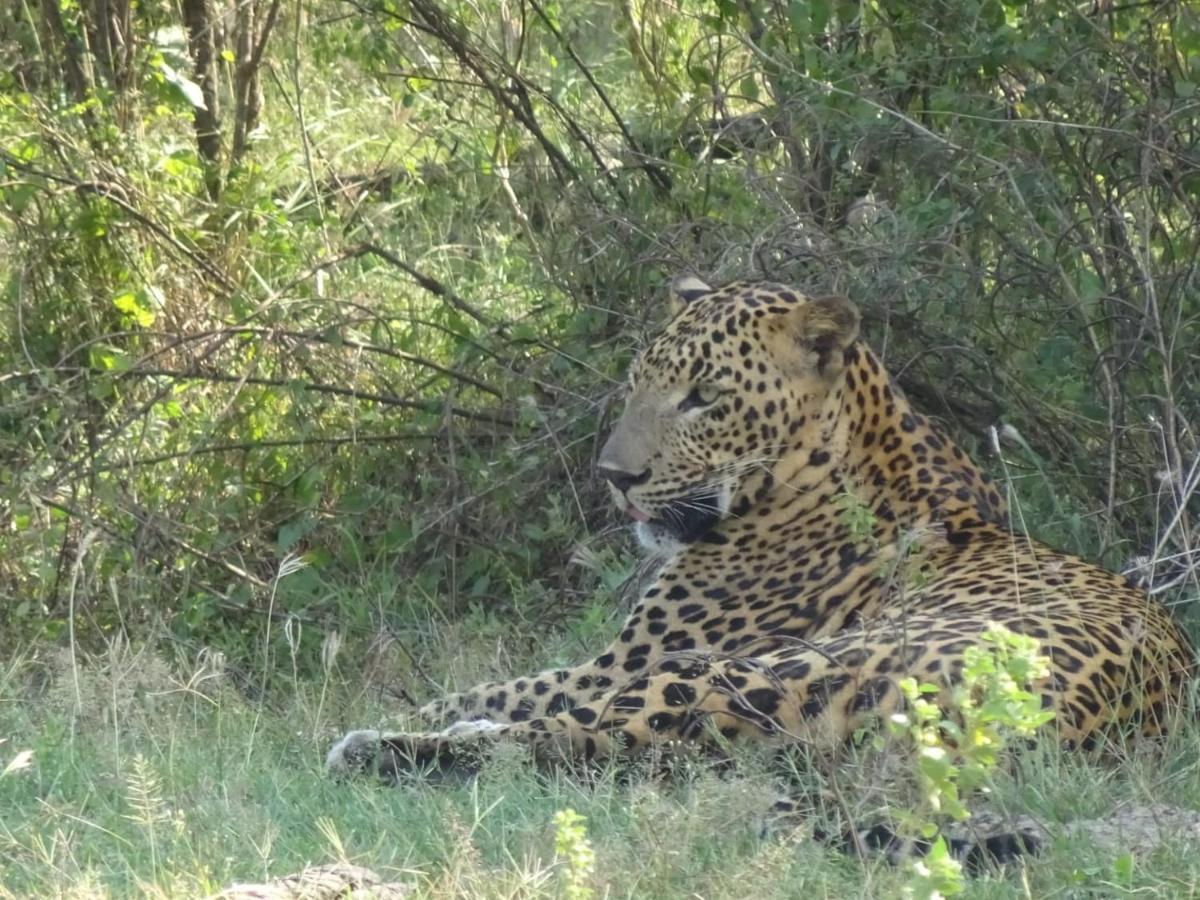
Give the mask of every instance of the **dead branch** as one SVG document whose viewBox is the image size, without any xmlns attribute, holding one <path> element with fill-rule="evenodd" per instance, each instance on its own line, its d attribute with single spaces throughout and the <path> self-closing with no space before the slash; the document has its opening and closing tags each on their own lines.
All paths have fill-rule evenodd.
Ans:
<svg viewBox="0 0 1200 900">
<path fill-rule="evenodd" d="M 289 388 L 306 392 L 321 393 L 349 397 L 360 401 L 377 403 L 381 405 L 435 414 L 449 413 L 455 416 L 510 428 L 515 422 L 507 415 L 470 410 L 454 405 L 428 400 L 412 400 L 392 395 L 361 391 L 336 385 L 275 378 L 252 377 L 195 371 L 184 372 L 161 369 L 136 369 L 127 373 L 130 377 L 147 378 L 163 377 L 180 381 L 191 380 L 219 383 L 248 384 L 261 386 Z"/>
</svg>

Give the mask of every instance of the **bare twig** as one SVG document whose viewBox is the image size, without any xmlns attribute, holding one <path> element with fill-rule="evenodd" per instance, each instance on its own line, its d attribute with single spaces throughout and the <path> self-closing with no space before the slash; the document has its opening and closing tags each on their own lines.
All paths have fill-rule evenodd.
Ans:
<svg viewBox="0 0 1200 900">
<path fill-rule="evenodd" d="M 639 141 L 630 133 L 622 117 L 598 82 L 590 69 L 576 51 L 574 47 L 554 24 L 535 0 L 527 0 L 536 14 L 564 48 L 610 114 L 630 149 L 641 157 L 646 156 Z M 671 178 L 659 165 L 648 164 L 644 167 L 661 197 L 669 194 L 671 187 Z"/>
<path fill-rule="evenodd" d="M 17 171 L 55 183 L 65 185 L 84 193 L 99 197 L 115 205 L 188 259 L 208 277 L 226 290 L 234 290 L 236 286 L 210 261 L 198 250 L 189 246 L 165 227 L 144 214 L 131 204 L 124 190 L 116 184 L 81 180 L 50 172 L 32 165 L 0 148 L 0 160 Z"/>
<path fill-rule="evenodd" d="M 198 446 L 175 452 L 137 458 L 122 462 L 106 463 L 93 467 L 93 471 L 100 472 L 155 465 L 170 461 L 198 456 L 234 452 L 250 452 L 268 449 L 290 447 L 362 445 L 441 439 L 440 435 L 432 432 L 409 431 L 375 435 L 356 435 L 339 437 L 260 440 Z"/>
<path fill-rule="evenodd" d="M 191 555 L 217 566 L 237 577 L 243 579 L 260 588 L 268 588 L 268 583 L 235 564 L 219 558 L 203 550 L 173 534 L 156 529 L 160 537 Z M 73 506 L 43 495 L 37 495 L 38 502 L 64 513 L 98 530 L 116 537 L 122 537 L 117 531 L 98 522 L 89 514 Z M 142 525 L 150 525 L 145 519 L 131 512 L 125 511 Z"/>
<path fill-rule="evenodd" d="M 489 413 L 471 410 L 430 400 L 411 400 L 391 395 L 362 391 L 342 386 L 276 378 L 250 377 L 195 371 L 178 371 L 148 368 L 133 370 L 126 374 L 132 377 L 145 378 L 163 377 L 179 380 L 192 380 L 219 383 L 249 384 L 274 387 L 285 387 L 307 392 L 322 393 L 350 397 L 357 400 L 378 403 L 382 405 L 438 414 L 448 411 L 453 415 L 496 425 L 509 426 L 515 424 L 511 418 L 501 413 Z"/>
<path fill-rule="evenodd" d="M 375 255 L 403 271 L 416 281 L 423 289 L 437 297 L 446 301 L 450 306 L 489 327 L 495 327 L 495 323 L 482 313 L 477 310 L 446 286 L 431 276 L 418 270 L 400 258 L 397 254 L 374 243 L 365 243 L 360 247 L 361 252 Z"/>
</svg>

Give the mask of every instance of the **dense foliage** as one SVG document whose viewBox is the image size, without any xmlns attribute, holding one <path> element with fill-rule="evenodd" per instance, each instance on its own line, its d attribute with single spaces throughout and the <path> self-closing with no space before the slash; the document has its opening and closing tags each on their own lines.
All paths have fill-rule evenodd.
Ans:
<svg viewBox="0 0 1200 900">
<path fill-rule="evenodd" d="M 178 638 L 244 650 L 272 617 L 312 624 L 297 641 L 315 643 L 329 629 L 364 637 L 440 618 L 487 630 L 498 616 L 546 622 L 588 603 L 597 579 L 612 589 L 631 565 L 589 465 L 630 355 L 661 315 L 658 299 L 671 276 L 764 277 L 851 295 L 864 310 L 868 335 L 918 404 L 944 420 L 1013 490 L 1026 529 L 1119 566 L 1140 553 L 1183 599 L 1194 595 L 1200 402 L 1200 12 L 1189 3 L 972 0 L 635 0 L 565 4 L 536 0 L 277 0 L 51 1 L 17 6 L 0 24 L 0 275 L 5 303 L 0 331 L 0 628 L 6 636 L 74 634 L 82 639 L 164 622 Z M 584 567 L 565 567 L 572 545 L 590 532 Z"/>
</svg>

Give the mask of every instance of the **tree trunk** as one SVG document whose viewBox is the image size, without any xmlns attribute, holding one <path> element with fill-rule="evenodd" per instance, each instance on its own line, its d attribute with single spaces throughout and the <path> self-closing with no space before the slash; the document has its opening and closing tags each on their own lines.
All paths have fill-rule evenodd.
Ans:
<svg viewBox="0 0 1200 900">
<path fill-rule="evenodd" d="M 214 34 L 215 17 L 209 0 L 182 0 L 183 13 L 188 33 L 189 48 L 192 58 L 196 80 L 201 89 L 204 106 L 193 110 L 193 121 L 198 154 L 204 167 L 206 184 L 209 195 L 214 201 L 219 198 L 222 186 L 220 114 Z"/>
</svg>

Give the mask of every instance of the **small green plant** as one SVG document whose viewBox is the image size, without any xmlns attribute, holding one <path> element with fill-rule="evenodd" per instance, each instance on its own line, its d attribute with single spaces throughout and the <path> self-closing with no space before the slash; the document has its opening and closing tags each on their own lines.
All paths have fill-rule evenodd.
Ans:
<svg viewBox="0 0 1200 900">
<path fill-rule="evenodd" d="M 938 837 L 933 843 L 925 857 L 911 862 L 904 890 L 905 896 L 929 900 L 956 895 L 963 892 L 965 885 L 961 864 L 950 853 L 944 838 Z"/>
<path fill-rule="evenodd" d="M 871 507 L 852 489 L 846 488 L 834 498 L 843 523 L 849 530 L 851 536 L 857 539 L 864 540 L 871 538 L 877 523 L 877 519 Z"/>
<path fill-rule="evenodd" d="M 910 739 L 916 750 L 915 770 L 920 800 L 918 806 L 900 818 L 900 829 L 909 836 L 934 840 L 926 857 L 911 864 L 905 892 L 916 898 L 935 898 L 962 893 L 963 877 L 960 864 L 950 855 L 941 830 L 950 821 L 965 821 L 970 814 L 962 799 L 974 791 L 983 790 L 1011 740 L 1030 736 L 1054 717 L 1052 711 L 1043 709 L 1032 684 L 1048 675 L 1048 662 L 1034 639 L 993 624 L 980 637 L 980 644 L 964 650 L 961 682 L 952 691 L 947 712 L 937 704 L 938 686 L 905 678 L 898 684 L 906 700 L 906 709 L 891 716 L 892 732 Z"/>
<path fill-rule="evenodd" d="M 156 878 L 160 868 L 160 842 L 158 836 L 159 826 L 170 819 L 170 814 L 163 800 L 163 793 L 159 777 L 148 760 L 140 753 L 134 757 L 127 781 L 127 801 L 131 810 L 127 818 L 143 829 L 148 841 L 151 866 Z"/>
<path fill-rule="evenodd" d="M 901 530 L 897 533 L 895 543 L 897 550 L 894 555 L 888 552 L 888 547 L 875 532 L 880 520 L 873 509 L 853 488 L 847 487 L 834 498 L 842 522 L 853 539 L 866 542 L 879 557 L 879 571 L 889 590 L 894 588 L 900 597 L 922 591 L 938 573 L 926 550 L 937 539 L 944 540 L 944 528 L 929 524 Z"/>
<path fill-rule="evenodd" d="M 592 889 L 587 883 L 594 870 L 595 862 L 594 851 L 587 837 L 586 819 L 572 809 L 568 808 L 556 812 L 553 819 L 555 827 L 555 853 L 565 863 L 564 874 L 564 896 L 570 900 L 588 900 L 592 895 Z"/>
</svg>

